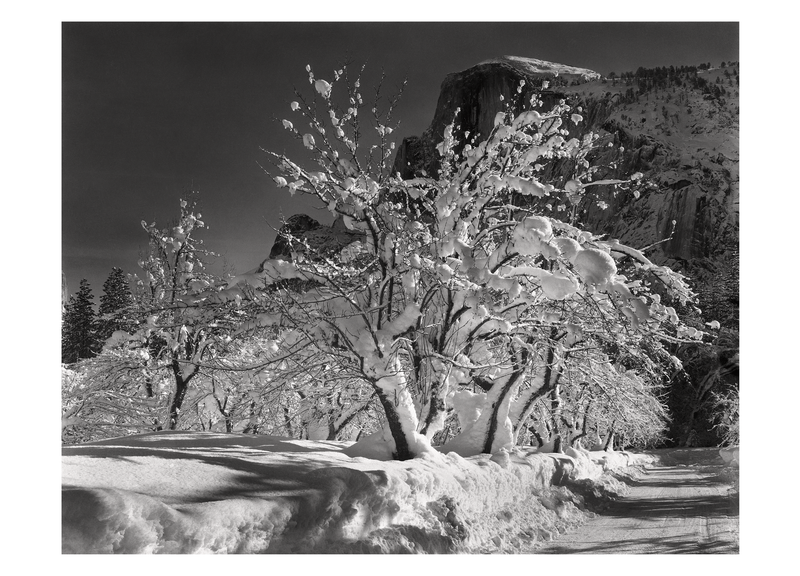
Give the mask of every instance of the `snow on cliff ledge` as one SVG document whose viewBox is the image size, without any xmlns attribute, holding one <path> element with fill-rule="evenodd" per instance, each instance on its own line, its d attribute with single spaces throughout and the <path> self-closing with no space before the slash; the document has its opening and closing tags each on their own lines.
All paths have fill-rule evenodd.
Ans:
<svg viewBox="0 0 800 576">
<path fill-rule="evenodd" d="M 525 74 L 534 75 L 545 75 L 570 77 L 577 76 L 586 81 L 597 80 L 601 78 L 600 74 L 592 70 L 555 63 L 533 58 L 529 58 L 514 56 L 502 56 L 502 57 L 485 60 L 478 65 L 497 63 L 504 63 L 513 66 Z"/>
</svg>

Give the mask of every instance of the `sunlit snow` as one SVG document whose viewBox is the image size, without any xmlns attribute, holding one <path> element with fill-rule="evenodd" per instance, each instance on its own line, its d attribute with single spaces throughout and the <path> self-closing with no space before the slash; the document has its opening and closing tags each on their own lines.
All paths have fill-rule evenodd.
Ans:
<svg viewBox="0 0 800 576">
<path fill-rule="evenodd" d="M 479 64 L 500 63 L 505 63 L 510 64 L 529 74 L 550 74 L 556 76 L 562 76 L 575 75 L 587 80 L 599 80 L 601 75 L 594 71 L 587 69 L 555 63 L 539 59 L 514 56 L 504 56 L 498 58 L 488 59 Z"/>
<path fill-rule="evenodd" d="M 158 432 L 67 447 L 63 449 L 62 545 L 64 553 L 81 553 L 434 552 L 523 551 L 584 520 L 582 486 L 624 491 L 620 482 L 602 474 L 605 470 L 648 459 L 624 452 L 588 452 L 569 449 L 567 454 L 538 454 L 532 449 L 466 458 L 436 452 L 405 462 L 350 456 L 352 442 L 296 440 L 269 436 L 187 432 Z"/>
</svg>

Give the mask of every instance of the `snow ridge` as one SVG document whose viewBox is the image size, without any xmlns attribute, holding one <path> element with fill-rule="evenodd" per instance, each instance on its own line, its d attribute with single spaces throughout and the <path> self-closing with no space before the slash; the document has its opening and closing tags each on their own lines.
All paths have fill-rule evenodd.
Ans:
<svg viewBox="0 0 800 576">
<path fill-rule="evenodd" d="M 601 75 L 593 70 L 560 64 L 539 59 L 507 55 L 483 61 L 478 65 L 496 63 L 502 63 L 509 64 L 521 71 L 527 74 L 538 75 L 545 74 L 557 77 L 560 76 L 578 76 L 587 81 L 600 79 Z"/>
</svg>

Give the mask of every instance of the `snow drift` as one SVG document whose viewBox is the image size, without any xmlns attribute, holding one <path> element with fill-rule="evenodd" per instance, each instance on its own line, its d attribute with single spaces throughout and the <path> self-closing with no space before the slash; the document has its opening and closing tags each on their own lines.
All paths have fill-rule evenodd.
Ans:
<svg viewBox="0 0 800 576">
<path fill-rule="evenodd" d="M 276 437 L 210 433 L 160 432 L 67 447 L 63 449 L 62 546 L 63 553 L 346 553 L 530 551 L 535 544 L 584 521 L 585 498 L 624 491 L 624 486 L 603 472 L 646 462 L 648 457 L 619 452 L 610 453 L 569 450 L 567 454 L 539 454 L 532 450 L 464 458 L 454 454 L 433 453 L 405 462 L 352 458 L 343 451 L 350 443 L 294 440 Z"/>
</svg>

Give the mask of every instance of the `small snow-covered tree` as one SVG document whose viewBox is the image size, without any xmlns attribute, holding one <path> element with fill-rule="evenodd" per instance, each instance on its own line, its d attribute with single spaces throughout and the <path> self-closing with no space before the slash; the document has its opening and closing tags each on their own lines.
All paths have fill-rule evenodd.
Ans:
<svg viewBox="0 0 800 576">
<path fill-rule="evenodd" d="M 108 346 L 95 356 L 83 360 L 67 369 L 62 369 L 62 440 L 66 443 L 83 442 L 144 432 L 160 429 L 163 418 L 164 407 L 169 397 L 169 387 L 167 382 L 155 380 L 155 375 L 147 370 L 148 353 L 143 346 Z"/>
<path fill-rule="evenodd" d="M 141 222 L 149 238 L 148 250 L 139 263 L 145 274 L 142 280 L 136 277 L 131 305 L 124 304 L 127 282 L 117 268 L 106 284 L 114 287 L 103 302 L 110 311 L 105 314 L 109 319 L 122 320 L 97 356 L 76 366 L 77 377 L 70 380 L 74 385 L 66 386 L 63 401 L 65 420 L 70 426 L 98 431 L 115 429 L 118 434 L 139 430 L 190 428 L 202 428 L 207 424 L 206 401 L 213 398 L 219 373 L 224 367 L 218 360 L 228 353 L 238 325 L 245 319 L 246 313 L 235 299 L 228 301 L 215 297 L 222 280 L 205 270 L 207 261 L 212 255 L 195 235 L 204 225 L 192 199 L 181 199 L 179 218 L 169 227 L 160 228 L 154 223 Z M 230 407 L 223 401 L 220 416 L 230 422 Z M 121 298 L 112 298 L 110 293 L 115 293 Z"/>
<path fill-rule="evenodd" d="M 154 223 L 141 222 L 149 238 L 149 251 L 139 264 L 146 275 L 139 289 L 137 305 L 140 317 L 140 327 L 136 335 L 144 338 L 153 366 L 168 373 L 173 385 L 166 426 L 170 429 L 177 429 L 184 400 L 192 382 L 199 373 L 202 362 L 214 354 L 215 347 L 223 346 L 239 317 L 236 301 L 230 304 L 212 301 L 216 284 L 221 281 L 206 270 L 206 260 L 214 254 L 203 248 L 203 241 L 195 236 L 205 225 L 192 199 L 180 199 L 180 216 L 174 225 L 161 229 Z"/>
<path fill-rule="evenodd" d="M 738 388 L 734 388 L 727 391 L 718 393 L 713 395 L 714 421 L 714 428 L 719 431 L 721 438 L 721 445 L 730 446 L 738 446 L 740 441 L 739 422 L 740 409 L 739 400 L 739 392 Z"/>
<path fill-rule="evenodd" d="M 486 140 L 459 145 L 454 124 L 447 127 L 438 150 L 442 158 L 440 174 L 404 180 L 388 171 L 393 100 L 384 115 L 376 102 L 371 108 L 372 142 L 363 133 L 364 102 L 358 77 L 352 82 L 345 68 L 334 72 L 332 82 L 316 78 L 309 68 L 309 81 L 317 94 L 312 102 L 299 97 L 290 107 L 300 120 L 283 120 L 283 125 L 305 149 L 313 163 L 296 162 L 284 154 L 267 152 L 278 172 L 273 178 L 279 187 L 314 197 L 361 238 L 337 252 L 314 250 L 301 238 L 288 234 L 284 241 L 293 248 L 291 261 L 266 260 L 254 275 L 235 278 L 224 297 L 257 299 L 264 310 L 254 320 L 258 325 L 280 327 L 275 358 L 322 354 L 344 372 L 372 387 L 385 413 L 384 440 L 395 458 L 404 459 L 425 453 L 449 416 L 457 414 L 461 433 L 443 447 L 466 455 L 512 447 L 540 399 L 550 394 L 557 405 L 560 388 L 586 350 L 599 350 L 597 384 L 616 385 L 607 366 L 623 360 L 630 363 L 617 381 L 627 383 L 658 377 L 651 367 L 667 357 L 660 342 L 702 338 L 702 332 L 683 326 L 668 298 L 689 302 L 693 296 L 682 276 L 649 260 L 641 251 L 583 230 L 574 220 L 565 221 L 543 214 L 532 198 L 576 204 L 597 184 L 633 186 L 640 175 L 625 181 L 596 179 L 596 168 L 587 160 L 599 137 L 569 138 L 565 125 L 583 121 L 564 101 L 550 111 L 539 111 L 535 96 L 530 109 L 518 114 L 500 112 Z M 567 181 L 542 181 L 547 165 L 568 159 L 573 172 Z M 286 279 L 301 279 L 307 289 L 301 292 L 284 288 Z"/>
</svg>

